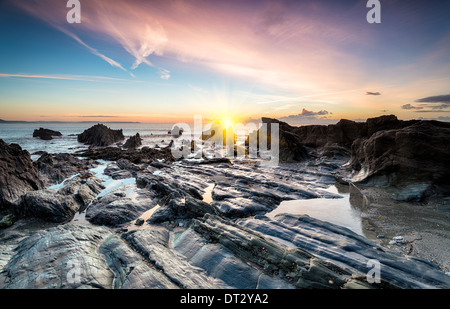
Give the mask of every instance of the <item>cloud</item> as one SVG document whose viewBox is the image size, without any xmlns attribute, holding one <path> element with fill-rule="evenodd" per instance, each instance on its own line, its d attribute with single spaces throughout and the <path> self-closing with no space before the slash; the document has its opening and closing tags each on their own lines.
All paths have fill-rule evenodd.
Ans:
<svg viewBox="0 0 450 309">
<path fill-rule="evenodd" d="M 332 124 L 337 122 L 337 120 L 329 119 L 328 115 L 332 115 L 330 111 L 323 110 L 316 112 L 307 110 L 303 108 L 301 113 L 294 115 L 289 115 L 278 119 L 284 121 L 290 124 L 297 125 L 301 125 L 322 124 Z"/>
<path fill-rule="evenodd" d="M 424 108 L 422 107 L 417 107 L 410 104 L 406 104 L 400 107 L 405 110 L 421 110 Z"/>
<path fill-rule="evenodd" d="M 56 26 L 56 28 L 70 37 L 85 47 L 93 54 L 99 57 L 111 65 L 111 66 L 116 67 L 126 72 L 128 72 L 121 64 L 114 60 L 102 54 L 97 50 L 88 45 L 78 37 L 78 36 L 63 28 L 58 26 Z"/>
<path fill-rule="evenodd" d="M 432 113 L 430 112 L 435 113 L 449 113 L 450 111 L 450 110 L 419 110 L 414 112 L 419 113 L 427 113 L 429 112 Z"/>
<path fill-rule="evenodd" d="M 444 95 L 432 96 L 416 100 L 415 102 L 424 103 L 443 103 L 450 104 L 450 94 L 446 94 L 448 95 Z"/>
<path fill-rule="evenodd" d="M 318 112 L 309 111 L 304 108 L 303 108 L 301 113 L 299 115 L 306 117 L 311 117 L 322 116 L 330 114 L 328 111 L 324 110 L 322 110 Z"/>
<path fill-rule="evenodd" d="M 416 112 L 421 113 L 426 113 L 430 112 L 437 113 L 445 113 L 450 112 L 449 107 L 450 109 L 450 95 L 439 95 L 435 96 L 432 96 L 419 99 L 414 102 L 421 103 L 416 107 L 409 104 L 402 106 L 403 109 L 407 109 L 409 110 L 416 109 L 415 113 Z"/>
<path fill-rule="evenodd" d="M 116 118 L 120 116 L 114 116 L 100 115 L 96 115 L 90 116 L 92 115 L 84 115 L 86 116 L 81 115 L 83 116 L 78 116 L 76 117 L 83 118 Z"/>
<path fill-rule="evenodd" d="M 178 65 L 175 61 L 167 62 L 162 58 L 190 63 L 197 68 L 205 69 L 240 78 L 259 87 L 287 90 L 295 96 L 327 93 L 351 89 L 364 73 L 357 59 L 349 54 L 344 46 L 351 44 L 366 43 L 366 37 L 348 29 L 362 30 L 353 26 L 351 19 L 341 27 L 336 27 L 336 14 L 330 14 L 328 6 L 317 4 L 310 8 L 308 4 L 287 1 L 281 4 L 276 1 L 210 1 L 206 0 L 186 1 L 148 1 L 140 0 L 84 1 L 81 10 L 82 24 L 69 25 L 66 20 L 67 9 L 64 1 L 56 0 L 13 1 L 34 16 L 47 22 L 53 26 L 65 29 L 66 33 L 94 54 L 115 67 L 127 67 L 99 52 L 88 38 L 104 38 L 106 42 L 118 44 L 132 57 L 130 71 L 145 65 L 158 69 L 161 80 L 170 79 L 173 68 L 162 68 L 157 62 Z"/>
<path fill-rule="evenodd" d="M 366 92 L 366 95 L 369 95 L 378 96 L 382 94 L 379 92 Z"/>
<path fill-rule="evenodd" d="M 109 77 L 97 76 L 73 75 L 59 75 L 57 74 L 53 75 L 31 74 L 18 74 L 0 73 L 0 77 L 9 78 L 13 77 L 18 78 L 33 78 L 44 79 L 67 80 L 79 81 L 94 82 L 107 82 L 128 81 L 125 79 L 113 78 Z"/>
</svg>

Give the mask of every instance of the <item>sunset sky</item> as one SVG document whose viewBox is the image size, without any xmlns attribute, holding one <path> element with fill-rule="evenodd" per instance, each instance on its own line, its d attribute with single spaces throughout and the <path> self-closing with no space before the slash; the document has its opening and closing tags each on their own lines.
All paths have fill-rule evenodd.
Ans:
<svg viewBox="0 0 450 309">
<path fill-rule="evenodd" d="M 175 122 L 191 120 L 197 114 L 206 119 L 229 117 L 235 120 L 264 117 L 278 118 L 301 124 L 333 122 L 338 119 L 364 119 L 385 114 L 395 114 L 401 119 L 423 118 L 450 121 L 450 1 L 381 0 L 381 24 L 369 24 L 365 18 L 369 9 L 366 0 L 324 0 L 286 1 L 242 0 L 238 1 L 184 0 L 147 1 L 141 0 L 81 0 L 81 24 L 68 24 L 66 17 L 68 10 L 65 0 L 2 0 L 0 6 L 0 119 L 38 121 L 116 121 Z"/>
</svg>

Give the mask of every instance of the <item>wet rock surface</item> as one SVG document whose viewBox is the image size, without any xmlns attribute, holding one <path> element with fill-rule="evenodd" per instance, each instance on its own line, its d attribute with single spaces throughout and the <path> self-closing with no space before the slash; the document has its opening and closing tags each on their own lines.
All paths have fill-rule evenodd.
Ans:
<svg viewBox="0 0 450 309">
<path fill-rule="evenodd" d="M 67 181 L 66 181 L 62 187 L 58 189 L 47 189 L 29 192 L 23 196 L 21 203 L 16 211 L 21 217 L 29 217 L 40 218 L 51 222 L 62 223 L 66 222 L 72 219 L 76 212 L 84 210 L 95 197 L 101 192 L 102 188 L 101 180 L 92 176 L 84 180 L 81 176 L 77 176 Z"/>
</svg>

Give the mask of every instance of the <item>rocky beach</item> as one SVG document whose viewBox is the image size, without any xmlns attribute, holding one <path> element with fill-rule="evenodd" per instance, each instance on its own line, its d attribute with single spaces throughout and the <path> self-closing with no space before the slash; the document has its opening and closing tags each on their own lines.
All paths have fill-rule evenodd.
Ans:
<svg viewBox="0 0 450 309">
<path fill-rule="evenodd" d="M 88 146 L 72 153 L 42 153 L 32 155 L 17 144 L 0 141 L 0 289 L 83 288 L 124 289 L 353 289 L 370 288 L 432 289 L 450 287 L 450 123 L 419 120 L 402 121 L 392 114 L 357 122 L 344 119 L 333 125 L 312 125 L 295 127 L 275 119 L 263 118 L 261 123 L 279 125 L 279 165 L 266 167 L 262 158 L 217 158 L 205 156 L 198 158 L 174 158 L 170 146 L 153 147 L 143 146 L 141 135 L 124 136 L 122 130 L 114 130 L 99 124 L 79 133 L 77 141 Z M 53 131 L 41 127 L 35 135 L 50 142 L 51 136 L 60 136 Z M 173 140 L 186 138 L 182 135 L 165 137 Z M 307 207 L 319 213 L 303 213 Z"/>
</svg>

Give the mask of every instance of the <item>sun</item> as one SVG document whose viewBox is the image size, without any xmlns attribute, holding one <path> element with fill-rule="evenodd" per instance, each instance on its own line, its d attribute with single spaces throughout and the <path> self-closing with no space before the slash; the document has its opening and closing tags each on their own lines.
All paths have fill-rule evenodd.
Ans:
<svg viewBox="0 0 450 309">
<path fill-rule="evenodd" d="M 220 117 L 218 121 L 223 128 L 227 128 L 232 127 L 235 123 L 234 119 L 231 117 L 227 116 L 225 117 Z"/>
</svg>

